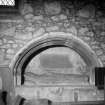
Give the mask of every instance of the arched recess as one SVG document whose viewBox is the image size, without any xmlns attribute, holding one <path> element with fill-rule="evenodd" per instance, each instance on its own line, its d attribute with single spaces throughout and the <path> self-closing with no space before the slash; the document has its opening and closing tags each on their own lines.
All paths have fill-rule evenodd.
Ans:
<svg viewBox="0 0 105 105">
<path fill-rule="evenodd" d="M 66 33 L 63 34 L 59 33 L 53 33 L 49 34 L 46 34 L 33 40 L 26 45 L 25 47 L 20 50 L 14 58 L 12 62 L 11 63 L 10 68 L 12 69 L 14 77 L 14 82 L 16 87 L 17 73 L 21 75 L 21 80 L 22 78 L 23 80 L 22 75 L 24 72 L 26 67 L 32 58 L 36 56 L 38 54 L 47 49 L 54 47 L 67 47 L 74 50 L 76 52 L 81 56 L 87 65 L 90 69 L 89 69 L 91 73 L 90 75 L 91 80 L 91 84 L 94 84 L 95 83 L 94 74 L 94 67 L 98 67 L 102 66 L 102 64 L 98 58 L 97 57 L 93 50 L 84 42 L 80 39 L 69 33 L 70 34 Z M 21 83 L 22 85 L 22 80 Z"/>
</svg>

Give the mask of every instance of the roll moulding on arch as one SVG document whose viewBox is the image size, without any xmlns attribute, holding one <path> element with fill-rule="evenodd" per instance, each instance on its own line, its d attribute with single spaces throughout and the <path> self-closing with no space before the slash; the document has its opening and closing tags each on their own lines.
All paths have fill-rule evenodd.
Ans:
<svg viewBox="0 0 105 105">
<path fill-rule="evenodd" d="M 18 73 L 17 72 L 21 74 L 21 76 L 24 72 L 26 67 L 32 58 L 43 51 L 49 48 L 56 47 L 67 47 L 74 50 L 76 52 L 81 56 L 87 65 L 87 66 L 91 68 L 98 67 L 102 66 L 102 64 L 98 58 L 97 57 L 93 50 L 85 43 L 82 40 L 71 34 L 65 34 L 67 33 L 63 34 L 57 33 L 52 34 L 54 33 L 50 34 L 46 34 L 33 40 L 29 43 L 16 54 L 18 55 L 16 55 L 11 63 L 10 67 L 14 74 Z"/>
</svg>

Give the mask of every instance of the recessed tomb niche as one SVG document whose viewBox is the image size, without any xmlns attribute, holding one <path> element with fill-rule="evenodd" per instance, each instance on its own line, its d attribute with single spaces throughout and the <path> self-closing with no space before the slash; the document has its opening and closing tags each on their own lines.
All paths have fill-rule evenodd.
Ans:
<svg viewBox="0 0 105 105">
<path fill-rule="evenodd" d="M 31 60 L 26 68 L 25 73 L 25 80 L 24 85 L 84 85 L 82 84 L 87 85 L 89 84 L 89 71 L 87 65 L 84 60 L 83 60 L 79 54 L 72 49 L 65 47 L 55 47 L 47 49 L 36 56 Z"/>
<path fill-rule="evenodd" d="M 63 35 L 59 34 L 52 34 L 50 35 L 44 35 L 40 37 L 35 39 L 31 42 L 26 45 L 23 49 L 21 49 L 14 59 L 11 66 L 13 71 L 14 76 L 14 80 L 15 94 L 23 97 L 26 99 L 47 99 L 51 100 L 55 102 L 74 102 L 75 100 L 75 92 L 79 91 L 79 89 L 84 91 L 84 88 L 86 91 L 90 89 L 93 93 L 96 88 L 95 87 L 95 72 L 94 68 L 102 66 L 100 61 L 97 57 L 92 49 L 84 42 L 80 39 L 76 37 L 75 37 L 71 34 L 67 34 Z M 89 92 L 89 97 L 86 99 L 88 100 L 91 95 Z M 92 96 L 93 98 L 97 96 Z M 84 97 L 84 93 L 82 96 Z M 82 94 L 82 91 L 81 93 L 78 94 Z"/>
</svg>

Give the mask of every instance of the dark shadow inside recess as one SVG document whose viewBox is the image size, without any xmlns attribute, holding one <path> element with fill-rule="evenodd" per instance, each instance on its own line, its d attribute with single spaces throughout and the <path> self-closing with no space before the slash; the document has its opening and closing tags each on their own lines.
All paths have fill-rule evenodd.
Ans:
<svg viewBox="0 0 105 105">
<path fill-rule="evenodd" d="M 25 70 L 28 64 L 32 59 L 34 57 L 38 54 L 39 54 L 45 50 L 50 49 L 48 48 L 59 47 L 64 47 L 64 45 L 54 45 L 50 46 L 47 46 L 40 49 L 35 52 L 28 57 L 28 59 L 26 59 L 26 60 L 22 67 L 22 71 L 21 74 L 22 72 L 21 77 L 22 75 L 21 80 L 22 78 L 21 82 L 22 86 L 24 83 L 24 79 L 25 81 L 24 76 Z"/>
</svg>

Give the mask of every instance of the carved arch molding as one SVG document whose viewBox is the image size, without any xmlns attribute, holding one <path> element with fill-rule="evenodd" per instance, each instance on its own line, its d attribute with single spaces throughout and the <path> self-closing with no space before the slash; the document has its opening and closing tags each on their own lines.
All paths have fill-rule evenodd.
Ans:
<svg viewBox="0 0 105 105">
<path fill-rule="evenodd" d="M 15 79 L 14 80 L 16 84 L 17 81 L 17 75 L 16 75 L 17 73 L 21 75 L 21 79 L 20 83 L 21 85 L 23 84 L 22 79 L 24 79 L 23 75 L 27 66 L 32 59 L 39 54 L 44 51 L 50 48 L 58 47 L 62 47 L 69 48 L 73 50 L 80 55 L 83 60 L 84 60 L 87 65 L 87 68 L 88 66 L 91 73 L 90 76 L 91 80 L 90 81 L 91 83 L 89 84 L 95 84 L 94 74 L 94 70 L 92 70 L 96 67 L 98 67 L 102 66 L 102 64 L 98 58 L 97 57 L 93 50 L 84 42 L 80 39 L 71 34 L 65 34 L 67 33 L 63 34 L 58 33 L 52 33 L 50 34 L 46 34 L 40 37 L 35 39 L 28 43 L 25 47 L 20 50 L 14 58 L 10 66 L 13 71 L 13 73 L 15 77 Z M 17 84 L 14 85 L 16 86 Z"/>
</svg>

